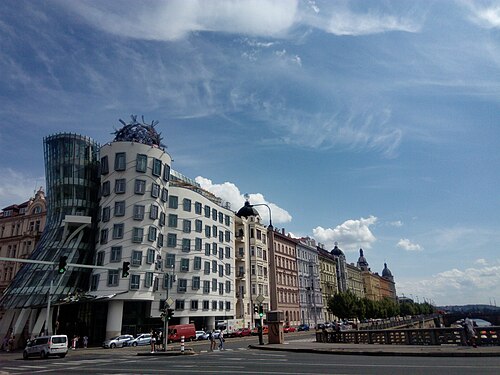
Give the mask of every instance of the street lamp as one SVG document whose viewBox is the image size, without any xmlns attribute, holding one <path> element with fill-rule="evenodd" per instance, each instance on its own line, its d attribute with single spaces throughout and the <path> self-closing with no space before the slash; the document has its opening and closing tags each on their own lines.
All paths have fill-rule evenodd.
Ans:
<svg viewBox="0 0 500 375">
<path fill-rule="evenodd" d="M 275 285 L 275 268 L 274 259 L 273 240 L 274 242 L 273 235 L 274 229 L 272 223 L 272 217 L 271 210 L 270 206 L 264 203 L 258 204 L 249 204 L 249 207 L 266 206 L 269 212 L 268 240 L 269 257 L 270 273 L 270 284 Z M 259 345 L 264 345 L 263 338 L 263 313 L 262 316 L 259 312 L 260 317 L 259 336 Z M 276 296 L 274 295 L 276 292 L 276 288 L 270 288 L 271 292 L 270 305 L 272 310 L 276 310 Z M 248 203 L 249 196 L 245 195 Z"/>
</svg>

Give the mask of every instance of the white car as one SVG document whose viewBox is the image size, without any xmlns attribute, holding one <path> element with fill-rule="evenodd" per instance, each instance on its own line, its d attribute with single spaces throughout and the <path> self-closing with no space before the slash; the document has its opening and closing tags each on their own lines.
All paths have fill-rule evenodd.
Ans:
<svg viewBox="0 0 500 375">
<path fill-rule="evenodd" d="M 207 340 L 208 338 L 208 334 L 204 331 L 196 331 L 196 340 Z"/>
<path fill-rule="evenodd" d="M 151 334 L 147 333 L 142 333 L 144 334 L 139 334 L 133 339 L 127 342 L 127 346 L 134 346 L 150 345 L 151 341 Z"/>
<path fill-rule="evenodd" d="M 102 347 L 105 348 L 110 348 L 112 349 L 118 347 L 126 347 L 128 343 L 128 341 L 132 340 L 135 338 L 131 335 L 126 334 L 128 335 L 122 335 L 116 336 L 103 342 Z"/>
<path fill-rule="evenodd" d="M 36 338 L 33 340 L 28 341 L 27 345 L 23 352 L 23 359 L 27 359 L 31 356 L 38 356 L 43 359 L 52 356 L 59 356 L 60 358 L 64 358 L 68 352 L 68 339 L 66 335 L 53 335 L 51 336 L 43 336 Z"/>
</svg>

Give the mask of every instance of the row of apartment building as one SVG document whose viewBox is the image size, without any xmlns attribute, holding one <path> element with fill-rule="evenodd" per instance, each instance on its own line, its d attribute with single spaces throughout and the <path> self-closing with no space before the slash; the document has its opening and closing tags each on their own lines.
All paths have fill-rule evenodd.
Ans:
<svg viewBox="0 0 500 375">
<path fill-rule="evenodd" d="M 337 246 L 329 252 L 310 238 L 296 239 L 264 222 L 249 200 L 235 213 L 229 203 L 201 188 L 199 184 L 171 168 L 172 157 L 165 151 L 154 125 L 140 124 L 135 119 L 116 132 L 114 141 L 101 146 L 88 137 L 66 133 L 49 136 L 44 139 L 44 147 L 47 193 L 40 189 L 33 198 L 23 204 L 6 207 L 0 217 L 0 257 L 28 258 L 37 263 L 0 262 L 0 306 L 3 316 L 0 322 L 0 336 L 11 333 L 19 337 L 54 331 L 83 335 L 99 340 L 120 333 L 137 333 L 161 326 L 160 317 L 167 303 L 176 311 L 172 323 L 195 323 L 198 329 L 210 329 L 227 319 L 241 319 L 251 328 L 259 322 L 254 307 L 262 303 L 264 310 L 283 310 L 286 325 L 314 324 L 335 319 L 326 309 L 327 301 L 335 292 L 348 290 L 375 300 L 385 297 L 396 299 L 394 280 L 386 265 L 381 276 L 371 272 L 362 251 L 356 265 L 347 263 L 344 253 Z M 67 271 L 62 274 L 56 273 L 55 266 L 62 255 L 68 259 Z M 130 264 L 130 275 L 123 277 L 121 270 L 124 261 Z"/>
</svg>

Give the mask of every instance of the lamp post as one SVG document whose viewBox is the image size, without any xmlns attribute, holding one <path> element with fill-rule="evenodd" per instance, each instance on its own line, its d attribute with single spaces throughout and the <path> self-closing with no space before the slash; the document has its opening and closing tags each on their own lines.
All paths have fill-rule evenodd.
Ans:
<svg viewBox="0 0 500 375">
<path fill-rule="evenodd" d="M 274 253 L 273 244 L 274 238 L 273 234 L 274 230 L 272 223 L 272 217 L 271 210 L 270 206 L 264 203 L 258 204 L 249 204 L 249 207 L 266 206 L 269 212 L 269 216 L 268 237 L 269 261 L 270 269 L 270 285 L 275 285 L 275 274 Z M 276 298 L 276 288 L 269 288 L 271 293 L 270 304 L 270 309 L 274 311 L 277 307 Z M 264 345 L 263 338 L 263 318 L 261 315 L 260 319 L 259 334 L 259 345 Z"/>
</svg>

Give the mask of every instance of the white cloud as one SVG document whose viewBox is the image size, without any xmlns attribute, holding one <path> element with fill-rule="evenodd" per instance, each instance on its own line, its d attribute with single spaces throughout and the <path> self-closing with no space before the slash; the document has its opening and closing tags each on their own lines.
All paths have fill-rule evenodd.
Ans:
<svg viewBox="0 0 500 375">
<path fill-rule="evenodd" d="M 500 28 L 500 5 L 498 4 L 486 6 L 477 6 L 476 4 L 469 2 L 464 4 L 470 9 L 471 13 L 470 17 L 473 22 L 482 27 L 487 28 Z"/>
<path fill-rule="evenodd" d="M 376 216 L 370 216 L 367 218 L 361 218 L 358 220 L 348 220 L 332 229 L 333 228 L 324 228 L 319 226 L 313 229 L 313 236 L 317 241 L 326 245 L 326 248 L 333 248 L 334 242 L 338 242 L 341 249 L 349 251 L 356 251 L 360 248 L 369 249 L 376 240 L 376 238 L 369 228 L 377 222 Z"/>
<path fill-rule="evenodd" d="M 423 298 L 432 299 L 437 305 L 481 303 L 489 303 L 491 297 L 494 297 L 494 292 L 500 289 L 500 263 L 498 262 L 492 266 L 474 267 L 463 269 L 456 268 L 439 273 L 428 279 L 420 280 L 422 279 L 402 281 L 397 281 L 398 294 L 420 296 L 420 302 L 423 302 Z"/>
<path fill-rule="evenodd" d="M 281 1 L 263 0 L 223 1 L 183 0 L 170 0 L 168 1 L 150 1 L 145 3 L 133 1 L 128 2 L 125 7 L 123 1 L 109 1 L 103 2 L 83 1 L 73 2 L 61 1 L 61 5 L 71 8 L 88 22 L 98 28 L 110 33 L 122 36 L 141 39 L 172 41 L 184 38 L 191 33 L 201 31 L 213 31 L 260 36 L 277 36 L 282 35 L 295 23 L 298 0 Z"/>
<path fill-rule="evenodd" d="M 35 192 L 40 186 L 45 187 L 45 181 L 44 177 L 35 177 L 31 175 L 26 175 L 13 170 L 9 168 L 0 168 L 0 175 L 2 175 L 2 179 L 0 179 L 0 209 L 13 204 L 19 204 L 29 200 L 29 198 L 34 196 Z"/>
<path fill-rule="evenodd" d="M 487 261 L 483 258 L 479 258 L 481 259 L 477 259 L 474 263 L 481 266 L 485 266 L 487 265 Z"/>
<path fill-rule="evenodd" d="M 215 184 L 209 179 L 199 176 L 194 179 L 200 184 L 202 188 L 214 194 L 218 197 L 231 204 L 231 209 L 236 212 L 244 205 L 245 201 L 244 195 L 240 191 L 238 187 L 234 184 L 229 182 L 225 182 L 221 184 Z M 271 212 L 273 225 L 279 223 L 287 223 L 292 220 L 292 216 L 285 210 L 273 203 L 268 202 L 261 193 L 251 193 L 249 196 L 249 200 L 251 204 L 265 204 L 269 205 Z M 264 206 L 254 207 L 259 211 L 264 223 L 268 223 L 269 219 L 269 210 Z"/>
<path fill-rule="evenodd" d="M 407 251 L 422 251 L 423 249 L 423 247 L 418 244 L 413 243 L 408 239 L 400 239 L 398 243 L 397 242 L 397 247 L 401 248 Z"/>
<path fill-rule="evenodd" d="M 392 226 L 397 227 L 401 227 L 403 226 L 403 222 L 401 220 L 397 220 L 397 221 L 390 222 L 389 224 Z"/>
</svg>

